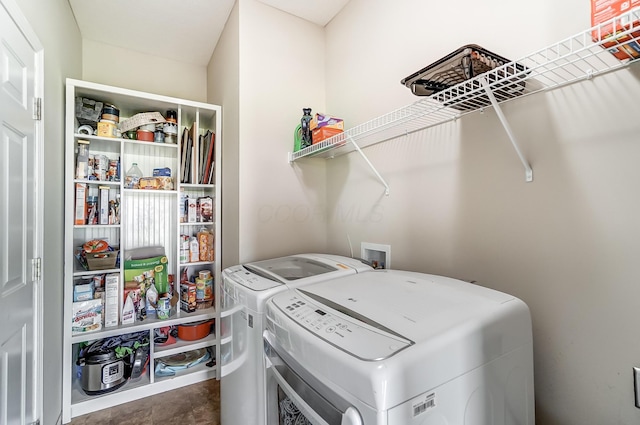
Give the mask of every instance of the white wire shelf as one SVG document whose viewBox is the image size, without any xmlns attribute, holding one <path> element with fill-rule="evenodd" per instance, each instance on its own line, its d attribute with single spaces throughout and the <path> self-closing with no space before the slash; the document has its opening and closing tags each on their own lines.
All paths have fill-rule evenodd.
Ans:
<svg viewBox="0 0 640 425">
<path fill-rule="evenodd" d="M 640 27 L 623 26 L 621 22 L 635 22 L 640 20 L 640 8 L 636 8 L 612 20 L 598 25 L 517 60 L 501 66 L 396 110 L 354 127 L 314 145 L 289 154 L 289 162 L 308 157 L 333 158 L 365 147 L 451 121 L 471 112 L 493 105 L 484 86 L 490 89 L 498 104 L 527 95 L 553 89 L 620 69 L 639 60 L 631 58 L 619 61 L 609 50 L 617 46 L 640 40 Z M 607 26 L 613 26 L 613 32 L 617 34 L 617 39 L 605 38 Z M 614 43 L 613 47 L 602 47 L 606 43 Z"/>
</svg>

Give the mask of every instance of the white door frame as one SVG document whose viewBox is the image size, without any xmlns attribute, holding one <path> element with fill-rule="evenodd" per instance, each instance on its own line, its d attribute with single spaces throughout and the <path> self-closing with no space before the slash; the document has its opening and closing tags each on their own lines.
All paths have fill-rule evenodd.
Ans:
<svg viewBox="0 0 640 425">
<path fill-rule="evenodd" d="M 36 192 L 35 197 L 35 218 L 36 258 L 42 259 L 43 253 L 43 210 L 44 188 L 43 164 L 44 147 L 44 49 L 32 27 L 14 0 L 0 0 L 0 6 L 4 8 L 20 29 L 28 42 L 36 53 L 35 57 L 34 96 L 40 99 L 40 120 L 34 121 L 35 177 Z M 36 381 L 33 396 L 35 400 L 34 404 L 36 409 L 35 415 L 42 423 L 43 405 L 43 335 L 42 331 L 44 320 L 42 315 L 43 309 L 43 280 L 40 276 L 40 280 L 35 283 L 34 306 L 35 317 L 34 322 L 34 332 L 35 336 L 34 349 L 37 354 L 34 358 L 34 366 Z"/>
</svg>

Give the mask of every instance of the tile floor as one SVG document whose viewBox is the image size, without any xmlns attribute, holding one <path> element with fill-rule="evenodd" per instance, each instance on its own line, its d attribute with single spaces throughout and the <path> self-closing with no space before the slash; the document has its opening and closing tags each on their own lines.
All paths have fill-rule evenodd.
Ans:
<svg viewBox="0 0 640 425">
<path fill-rule="evenodd" d="M 111 408 L 98 411 L 72 419 L 70 425 L 206 425 L 220 425 L 220 413 L 219 380 L 211 379 L 206 381 L 177 389 L 124 404 Z"/>
</svg>

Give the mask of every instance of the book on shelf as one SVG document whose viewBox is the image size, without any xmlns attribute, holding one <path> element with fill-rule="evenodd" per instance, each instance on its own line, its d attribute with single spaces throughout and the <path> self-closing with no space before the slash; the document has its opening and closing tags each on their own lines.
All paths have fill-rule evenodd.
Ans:
<svg viewBox="0 0 640 425">
<path fill-rule="evenodd" d="M 186 167 L 187 147 L 188 137 L 187 133 L 187 129 L 185 128 L 181 136 L 180 149 L 180 182 L 185 184 Z"/>
<path fill-rule="evenodd" d="M 186 126 L 182 134 L 181 151 L 181 183 L 193 183 L 194 169 L 194 144 L 191 132 L 192 131 L 186 128 Z"/>
<path fill-rule="evenodd" d="M 199 154 L 199 140 L 197 132 L 197 127 L 195 122 L 189 131 L 190 144 L 192 149 L 191 151 L 190 164 L 189 183 L 198 183 L 197 178 L 198 174 L 198 170 L 199 162 L 198 164 Z"/>
<path fill-rule="evenodd" d="M 181 141 L 180 164 L 181 174 L 180 172 L 181 183 L 212 184 L 214 179 L 215 147 L 215 133 L 208 129 L 204 135 L 197 135 L 197 128 L 194 126 L 190 128 L 185 127 L 182 134 Z"/>
<path fill-rule="evenodd" d="M 211 184 L 212 169 L 215 157 L 215 133 L 208 130 L 205 136 L 205 140 L 204 144 L 206 153 L 203 157 L 203 161 L 202 178 L 201 180 L 203 184 Z"/>
</svg>

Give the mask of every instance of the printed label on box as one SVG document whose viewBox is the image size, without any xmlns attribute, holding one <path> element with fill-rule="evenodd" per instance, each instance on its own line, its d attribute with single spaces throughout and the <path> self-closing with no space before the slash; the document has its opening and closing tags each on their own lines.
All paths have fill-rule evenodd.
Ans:
<svg viewBox="0 0 640 425">
<path fill-rule="evenodd" d="M 72 314 L 72 335 L 81 334 L 87 332 L 96 331 L 102 328 L 102 299 L 93 299 L 90 300 L 73 303 Z"/>
<path fill-rule="evenodd" d="M 86 202 L 87 200 L 87 185 L 83 183 L 76 183 L 75 188 L 75 219 L 74 224 L 78 225 L 82 225 L 86 224 L 86 220 L 87 206 Z"/>
<path fill-rule="evenodd" d="M 109 225 L 109 186 L 99 186 L 99 200 L 98 217 L 100 225 Z"/>
<path fill-rule="evenodd" d="M 119 305 L 118 301 L 119 283 L 119 274 L 117 273 L 107 274 L 105 280 L 105 307 L 104 311 L 105 321 L 105 327 L 118 326 Z"/>
<path fill-rule="evenodd" d="M 640 6 L 640 0 L 591 0 L 591 25 L 593 27 L 611 20 L 622 15 L 636 7 Z M 593 30 L 592 35 L 593 41 L 603 40 L 608 37 L 613 33 L 614 29 L 612 24 L 608 24 L 599 27 Z M 615 21 L 617 32 L 626 26 L 639 26 L 638 22 L 630 22 L 625 18 L 626 22 L 621 19 Z"/>
</svg>

